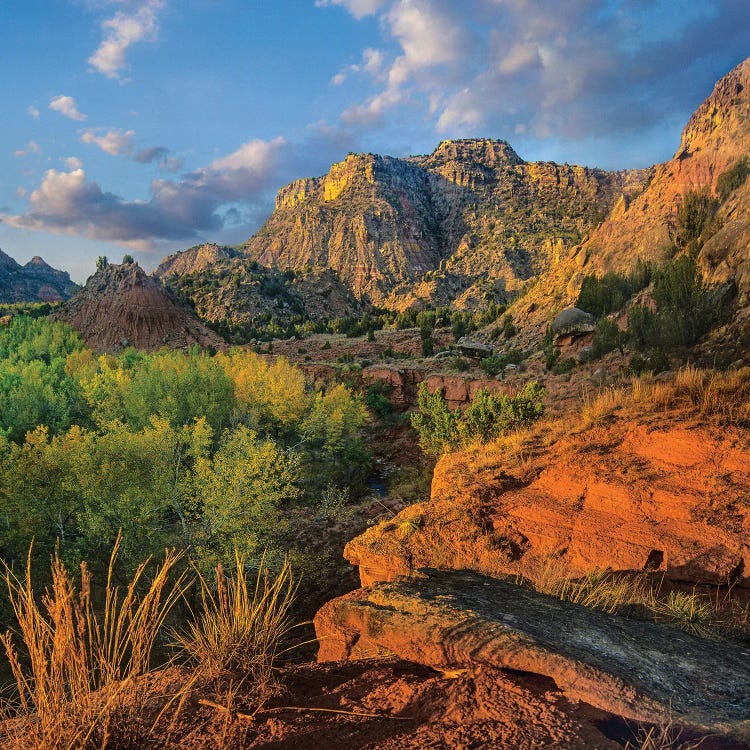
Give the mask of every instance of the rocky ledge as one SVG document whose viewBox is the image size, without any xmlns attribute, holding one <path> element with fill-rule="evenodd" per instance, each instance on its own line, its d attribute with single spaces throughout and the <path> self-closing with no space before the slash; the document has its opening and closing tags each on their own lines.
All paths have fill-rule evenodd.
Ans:
<svg viewBox="0 0 750 750">
<path fill-rule="evenodd" d="M 425 570 L 417 578 L 404 578 L 359 590 L 326 604 L 314 620 L 320 646 L 319 661 L 333 661 L 390 654 L 447 673 L 480 667 L 499 668 L 550 676 L 569 699 L 583 702 L 633 721 L 656 723 L 669 721 L 727 737 L 722 747 L 742 747 L 750 737 L 750 647 L 696 638 L 667 625 L 622 618 L 546 596 L 506 581 L 466 572 Z"/>
</svg>

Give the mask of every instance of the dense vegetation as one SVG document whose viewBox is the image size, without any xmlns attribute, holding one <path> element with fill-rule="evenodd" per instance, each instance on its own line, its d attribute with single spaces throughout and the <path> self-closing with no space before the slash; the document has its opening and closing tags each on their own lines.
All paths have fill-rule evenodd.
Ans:
<svg viewBox="0 0 750 750">
<path fill-rule="evenodd" d="M 483 389 L 475 393 L 470 403 L 462 412 L 460 408 L 451 409 L 440 391 L 431 393 L 425 383 L 420 384 L 418 396 L 418 409 L 412 416 L 412 424 L 418 433 L 420 446 L 427 454 L 436 456 L 472 442 L 487 442 L 514 428 L 521 427 L 541 417 L 544 412 L 545 390 L 539 383 L 533 381 L 526 384 L 523 389 L 512 395 L 493 393 Z"/>
<path fill-rule="evenodd" d="M 0 334 L 0 558 L 12 564 L 25 558 L 31 540 L 35 539 L 35 558 L 43 569 L 57 543 L 67 565 L 106 560 L 119 531 L 124 535 L 120 560 L 124 570 L 169 546 L 186 550 L 201 567 L 232 558 L 235 546 L 252 561 L 268 550 L 271 556 L 294 550 L 294 532 L 287 523 L 289 507 L 314 504 L 325 491 L 360 487 L 368 474 L 369 460 L 360 433 L 367 416 L 363 402 L 342 384 L 312 391 L 300 371 L 281 358 L 271 363 L 251 352 L 237 351 L 211 356 L 196 349 L 145 354 L 130 349 L 117 356 L 94 355 L 68 326 L 17 316 Z"/>
</svg>

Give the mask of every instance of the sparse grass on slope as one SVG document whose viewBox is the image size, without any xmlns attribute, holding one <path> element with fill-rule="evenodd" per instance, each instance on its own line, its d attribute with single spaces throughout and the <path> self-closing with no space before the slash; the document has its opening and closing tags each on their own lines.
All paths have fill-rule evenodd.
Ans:
<svg viewBox="0 0 750 750">
<path fill-rule="evenodd" d="M 702 417 L 714 419 L 723 424 L 750 426 L 750 367 L 724 372 L 698 369 L 690 365 L 677 371 L 672 380 L 657 380 L 651 374 L 633 378 L 630 384 L 621 388 L 611 388 L 601 392 L 595 398 L 585 400 L 582 410 L 582 418 L 585 426 L 598 423 L 612 415 L 616 410 L 637 406 L 642 410 L 648 407 L 654 412 L 680 408 L 694 410 Z"/>
</svg>

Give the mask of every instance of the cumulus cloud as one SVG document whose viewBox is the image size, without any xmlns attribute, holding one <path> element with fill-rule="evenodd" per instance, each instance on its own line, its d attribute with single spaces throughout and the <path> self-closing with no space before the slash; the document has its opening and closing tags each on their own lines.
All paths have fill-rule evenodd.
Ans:
<svg viewBox="0 0 750 750">
<path fill-rule="evenodd" d="M 158 33 L 158 16 L 165 4 L 164 0 L 141 0 L 131 12 L 118 11 L 113 17 L 102 21 L 104 37 L 100 45 L 87 60 L 95 70 L 112 79 L 120 79 L 121 72 L 126 66 L 126 53 L 131 46 L 142 41 L 153 41 Z"/>
<path fill-rule="evenodd" d="M 83 166 L 83 162 L 78 157 L 73 156 L 62 159 L 67 170 L 71 171 L 79 169 Z"/>
<path fill-rule="evenodd" d="M 684 118 L 697 104 L 696 89 L 705 96 L 716 78 L 747 55 L 750 39 L 746 0 L 715 0 L 687 7 L 678 0 L 645 3 L 641 0 L 573 0 L 564 4 L 555 0 L 398 0 L 368 3 L 350 0 L 328 0 L 320 5 L 342 5 L 356 18 L 375 13 L 390 43 L 388 56 L 379 61 L 378 85 L 369 96 L 342 113 L 343 122 L 359 127 L 374 127 L 391 111 L 405 105 L 423 110 L 439 132 L 450 136 L 522 133 L 538 139 L 554 136 L 569 140 L 610 136 L 652 128 L 677 115 Z M 334 76 L 333 84 L 343 83 L 354 65 Z"/>
<path fill-rule="evenodd" d="M 179 172 L 183 167 L 183 158 L 173 155 L 169 148 L 159 146 L 142 149 L 133 155 L 134 161 L 144 164 L 151 164 L 155 163 L 162 171 L 173 173 Z"/>
<path fill-rule="evenodd" d="M 80 121 L 85 120 L 87 116 L 79 111 L 74 98 L 66 95 L 59 95 L 51 100 L 48 106 L 52 110 L 57 112 L 70 119 Z"/>
<path fill-rule="evenodd" d="M 25 187 L 20 186 L 16 188 L 15 192 L 17 196 L 22 198 L 26 196 L 27 191 Z"/>
<path fill-rule="evenodd" d="M 31 140 L 23 149 L 16 150 L 14 153 L 14 157 L 20 158 L 32 154 L 39 153 L 41 149 L 39 145 L 35 141 Z"/>
<path fill-rule="evenodd" d="M 131 154 L 133 150 L 133 143 L 135 136 L 135 130 L 124 131 L 117 129 L 112 129 L 108 130 L 102 134 L 98 135 L 99 130 L 88 129 L 84 131 L 79 139 L 82 143 L 95 145 L 103 151 L 113 156 L 126 155 Z"/>
<path fill-rule="evenodd" d="M 160 179 L 152 181 L 149 200 L 127 200 L 103 189 L 80 168 L 67 172 L 47 170 L 40 186 L 30 194 L 28 210 L 25 214 L 2 216 L 2 221 L 13 227 L 85 236 L 92 239 L 112 241 L 142 249 L 159 240 L 185 240 L 198 238 L 203 232 L 217 232 L 229 222 L 236 223 L 240 209 L 244 209 L 244 216 L 266 205 L 267 190 L 277 184 L 287 144 L 281 137 L 270 141 L 250 140 L 232 153 L 183 176 L 180 180 Z"/>
<path fill-rule="evenodd" d="M 40 115 L 40 112 L 38 108 L 32 105 L 27 108 L 27 110 L 28 114 L 34 119 L 38 119 Z"/>
</svg>

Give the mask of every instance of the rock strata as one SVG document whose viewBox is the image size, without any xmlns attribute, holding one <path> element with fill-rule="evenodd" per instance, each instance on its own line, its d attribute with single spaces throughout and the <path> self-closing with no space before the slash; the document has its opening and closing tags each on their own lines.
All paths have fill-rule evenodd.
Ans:
<svg viewBox="0 0 750 750">
<path fill-rule="evenodd" d="M 750 738 L 750 651 L 747 647 L 700 639 L 665 625 L 626 619 L 566 602 L 519 587 L 513 583 L 464 572 L 441 572 L 426 570 L 417 578 L 403 579 L 354 592 L 328 603 L 314 618 L 320 646 L 319 661 L 328 661 L 390 654 L 443 671 L 469 668 L 483 665 L 548 676 L 569 697 L 636 721 L 660 723 L 670 720 Z"/>
</svg>

